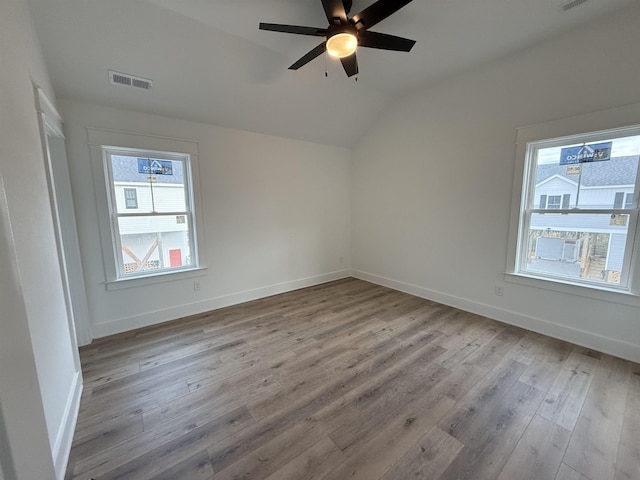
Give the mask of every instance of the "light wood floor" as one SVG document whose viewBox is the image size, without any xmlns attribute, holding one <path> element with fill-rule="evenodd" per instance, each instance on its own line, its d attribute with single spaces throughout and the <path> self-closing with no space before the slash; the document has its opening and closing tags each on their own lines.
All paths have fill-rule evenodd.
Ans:
<svg viewBox="0 0 640 480">
<path fill-rule="evenodd" d="M 345 479 L 386 480 L 425 479 L 575 480 L 640 479 L 640 365 L 354 279 L 345 279 L 97 341 L 81 350 L 85 388 L 67 475 L 68 479 L 196 480 L 241 479 L 297 480 L 310 479 Z"/>
</svg>

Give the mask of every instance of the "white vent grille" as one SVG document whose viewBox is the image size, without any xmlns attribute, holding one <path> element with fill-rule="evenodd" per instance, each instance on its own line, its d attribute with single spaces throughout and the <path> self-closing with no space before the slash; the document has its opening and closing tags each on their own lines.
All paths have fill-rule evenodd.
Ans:
<svg viewBox="0 0 640 480">
<path fill-rule="evenodd" d="M 567 11 L 582 4 L 587 2 L 589 0 L 571 0 L 561 5 L 561 9 L 564 11 Z"/>
<path fill-rule="evenodd" d="M 110 84 L 115 85 L 119 85 L 138 88 L 146 90 L 151 90 L 152 86 L 152 80 L 139 77 L 119 72 L 109 70 L 109 80 Z"/>
</svg>

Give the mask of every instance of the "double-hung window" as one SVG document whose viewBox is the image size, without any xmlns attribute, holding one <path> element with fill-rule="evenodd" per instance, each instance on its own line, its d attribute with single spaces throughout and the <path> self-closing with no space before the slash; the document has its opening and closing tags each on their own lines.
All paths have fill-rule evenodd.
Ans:
<svg viewBox="0 0 640 480">
<path fill-rule="evenodd" d="M 197 252 L 195 247 L 194 214 L 190 161 L 189 155 L 183 154 L 112 147 L 102 147 L 106 181 L 116 278 L 123 279 L 197 268 Z"/>
<path fill-rule="evenodd" d="M 516 252 L 513 261 L 513 273 L 521 276 L 609 290 L 638 291 L 638 285 L 632 287 L 633 279 L 638 279 L 640 272 L 638 245 L 640 237 L 638 200 L 640 188 L 639 160 L 640 154 L 640 127 L 626 127 L 563 137 L 538 139 L 521 144 L 518 151 L 525 157 L 521 183 Z"/>
</svg>

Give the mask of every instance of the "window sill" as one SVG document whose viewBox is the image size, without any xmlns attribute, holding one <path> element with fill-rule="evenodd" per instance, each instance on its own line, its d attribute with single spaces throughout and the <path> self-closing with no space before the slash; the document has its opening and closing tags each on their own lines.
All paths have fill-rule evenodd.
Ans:
<svg viewBox="0 0 640 480">
<path fill-rule="evenodd" d="M 580 296 L 618 304 L 622 304 L 640 308 L 640 296 L 631 292 L 595 285 L 585 285 L 542 277 L 517 273 L 505 272 L 504 277 L 506 282 L 552 291 L 558 293 Z"/>
<path fill-rule="evenodd" d="M 160 283 L 199 277 L 206 275 L 207 267 L 197 267 L 178 271 L 165 272 L 147 276 L 142 276 L 126 278 L 105 282 L 104 284 L 107 291 L 111 291 L 139 287 L 152 285 Z"/>
</svg>

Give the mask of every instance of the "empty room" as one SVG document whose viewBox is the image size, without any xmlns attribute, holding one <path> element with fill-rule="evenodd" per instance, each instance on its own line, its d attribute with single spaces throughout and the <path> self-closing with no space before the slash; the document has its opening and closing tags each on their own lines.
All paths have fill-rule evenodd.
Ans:
<svg viewBox="0 0 640 480">
<path fill-rule="evenodd" d="M 407 480 L 639 480 L 640 473 L 640 5 L 637 0 L 469 1 L 453 0 L 0 0 L 0 480 Z"/>
</svg>

